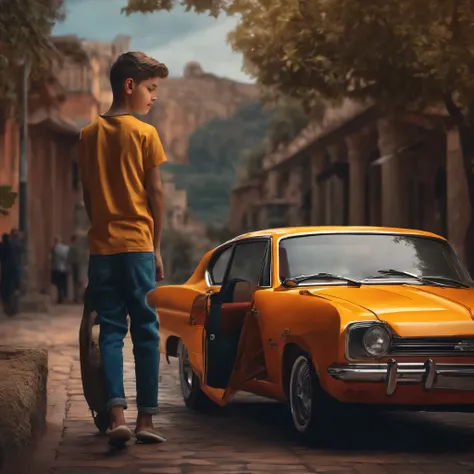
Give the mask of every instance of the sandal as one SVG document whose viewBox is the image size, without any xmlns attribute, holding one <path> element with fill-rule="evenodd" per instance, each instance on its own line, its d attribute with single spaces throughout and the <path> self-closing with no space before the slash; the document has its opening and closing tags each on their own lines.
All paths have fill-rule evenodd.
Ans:
<svg viewBox="0 0 474 474">
<path fill-rule="evenodd" d="M 137 442 L 145 443 L 148 444 L 157 443 L 161 443 L 166 441 L 166 439 L 155 430 L 153 429 L 146 429 L 135 433 L 135 435 Z"/>
<path fill-rule="evenodd" d="M 130 429 L 125 425 L 121 425 L 115 428 L 107 430 L 107 434 L 109 439 L 109 444 L 116 446 L 122 446 L 128 442 L 132 438 L 132 433 Z"/>
</svg>

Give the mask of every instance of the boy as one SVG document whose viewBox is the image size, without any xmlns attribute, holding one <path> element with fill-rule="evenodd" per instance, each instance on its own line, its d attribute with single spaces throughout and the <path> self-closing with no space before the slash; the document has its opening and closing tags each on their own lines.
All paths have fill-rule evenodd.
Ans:
<svg viewBox="0 0 474 474">
<path fill-rule="evenodd" d="M 127 407 L 124 391 L 123 374 L 123 341 L 128 331 L 127 313 L 130 317 L 136 377 L 138 414 L 135 432 L 136 440 L 144 442 L 161 442 L 165 439 L 153 428 L 152 415 L 158 411 L 159 331 L 156 311 L 146 303 L 146 294 L 155 288 L 155 282 L 164 278 L 160 244 L 164 209 L 163 192 L 159 166 L 167 160 L 156 129 L 134 117 L 133 113 L 146 114 L 156 99 L 159 80 L 168 77 L 168 69 L 164 64 L 139 52 L 129 52 L 120 56 L 112 66 L 109 73 L 114 102 L 108 112 L 81 131 L 79 167 L 86 210 L 90 220 L 89 243 L 90 249 L 88 297 L 99 318 L 100 330 L 99 343 L 108 396 L 108 407 L 110 415 L 109 440 L 110 444 L 125 444 L 133 435 L 126 425 L 124 411 Z"/>
</svg>

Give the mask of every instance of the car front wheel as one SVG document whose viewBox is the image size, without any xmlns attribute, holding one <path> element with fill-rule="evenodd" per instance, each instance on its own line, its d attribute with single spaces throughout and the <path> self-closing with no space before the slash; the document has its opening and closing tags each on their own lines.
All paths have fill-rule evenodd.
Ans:
<svg viewBox="0 0 474 474">
<path fill-rule="evenodd" d="M 186 346 L 180 341 L 178 346 L 179 368 L 180 387 L 185 404 L 188 408 L 199 411 L 203 411 L 208 410 L 213 407 L 218 407 L 214 402 L 213 403 L 201 389 L 199 377 L 195 373 L 189 361 L 188 352 Z"/>
<path fill-rule="evenodd" d="M 291 370 L 288 390 L 289 404 L 293 426 L 299 434 L 305 438 L 319 438 L 324 431 L 323 426 L 328 418 L 331 403 L 328 396 L 321 388 L 313 365 L 311 360 L 307 355 L 301 354 L 294 361 Z"/>
</svg>

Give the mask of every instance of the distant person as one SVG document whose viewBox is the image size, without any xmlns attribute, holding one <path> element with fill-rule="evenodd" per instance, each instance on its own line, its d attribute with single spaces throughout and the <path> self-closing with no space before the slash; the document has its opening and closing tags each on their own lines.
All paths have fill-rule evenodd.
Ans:
<svg viewBox="0 0 474 474">
<path fill-rule="evenodd" d="M 53 285 L 55 285 L 57 289 L 57 303 L 60 304 L 64 303 L 67 298 L 68 291 L 68 260 L 69 246 L 63 243 L 60 236 L 55 238 L 53 246 L 51 249 L 51 278 Z"/>
<path fill-rule="evenodd" d="M 0 297 L 5 313 L 10 316 L 13 314 L 12 303 L 12 298 L 14 290 L 14 257 L 9 235 L 5 233 L 2 237 L 0 245 Z"/>
<path fill-rule="evenodd" d="M 80 271 L 80 266 L 81 262 L 80 255 L 80 246 L 76 235 L 72 235 L 71 240 L 68 258 L 69 262 L 68 261 L 71 274 L 72 285 L 73 291 L 73 299 L 74 303 L 80 303 L 82 300 L 82 283 Z"/>
<path fill-rule="evenodd" d="M 85 294 L 89 304 L 97 313 L 100 326 L 99 342 L 108 398 L 110 421 L 108 433 L 110 444 L 125 444 L 133 435 L 126 425 L 124 411 L 127 407 L 123 378 L 123 341 L 128 331 L 127 312 L 130 317 L 136 369 L 138 413 L 135 432 L 136 440 L 143 442 L 161 442 L 165 439 L 154 429 L 152 417 L 158 410 L 159 336 L 159 328 L 156 310 L 147 304 L 146 296 L 164 276 L 160 246 L 164 209 L 164 196 L 159 166 L 167 160 L 156 128 L 135 118 L 133 114 L 147 114 L 156 99 L 160 79 L 168 77 L 167 66 L 142 53 L 130 52 L 121 55 L 111 67 L 110 80 L 113 96 L 113 102 L 110 110 L 81 131 L 79 167 L 83 187 L 85 207 L 91 223 L 89 234 L 90 257 L 89 266 L 89 284 Z"/>
<path fill-rule="evenodd" d="M 21 263 L 23 251 L 23 243 L 21 234 L 18 229 L 14 228 L 10 234 L 10 244 L 12 249 L 13 263 L 13 274 L 12 276 L 13 280 L 12 284 L 15 297 L 18 297 L 20 291 L 21 275 Z"/>
</svg>

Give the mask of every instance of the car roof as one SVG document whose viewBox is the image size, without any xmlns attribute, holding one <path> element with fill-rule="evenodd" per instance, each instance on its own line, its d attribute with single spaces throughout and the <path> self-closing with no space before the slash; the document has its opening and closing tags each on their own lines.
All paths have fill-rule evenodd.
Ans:
<svg viewBox="0 0 474 474">
<path fill-rule="evenodd" d="M 413 229 L 399 228 L 367 226 L 302 226 L 298 227 L 290 227 L 267 229 L 241 234 L 228 242 L 247 238 L 267 236 L 278 237 L 286 237 L 294 235 L 322 233 L 379 233 L 384 234 L 388 233 L 399 234 L 408 234 L 441 239 L 446 240 L 442 236 L 429 232 Z"/>
</svg>

